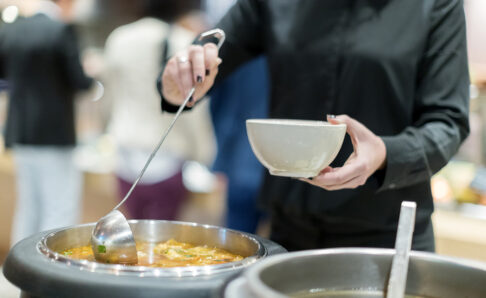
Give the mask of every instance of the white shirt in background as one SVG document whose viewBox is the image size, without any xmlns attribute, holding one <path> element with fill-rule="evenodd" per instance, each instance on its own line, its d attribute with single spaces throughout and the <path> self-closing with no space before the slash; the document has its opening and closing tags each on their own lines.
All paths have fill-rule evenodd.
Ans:
<svg viewBox="0 0 486 298">
<path fill-rule="evenodd" d="M 119 27 L 109 36 L 105 47 L 106 73 L 106 98 L 112 101 L 112 113 L 108 131 L 114 138 L 120 155 L 120 161 L 117 166 L 117 174 L 129 181 L 135 180 L 147 159 L 174 117 L 174 114 L 166 113 L 162 114 L 160 97 L 156 89 L 156 80 L 161 68 L 162 46 L 164 38 L 169 35 L 169 57 L 178 50 L 186 48 L 196 36 L 182 27 L 172 26 L 154 18 L 144 18 L 136 22 Z M 177 172 L 183 160 L 193 160 L 201 162 L 207 165 L 211 163 L 214 156 L 215 142 L 209 114 L 207 101 L 202 101 L 190 112 L 182 114 L 177 121 L 143 178 L 141 183 L 153 183 L 164 180 Z"/>
</svg>

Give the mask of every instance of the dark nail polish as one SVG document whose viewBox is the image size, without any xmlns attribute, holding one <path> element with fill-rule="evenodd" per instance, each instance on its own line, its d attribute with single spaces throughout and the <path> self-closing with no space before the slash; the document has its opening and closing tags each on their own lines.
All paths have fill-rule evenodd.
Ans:
<svg viewBox="0 0 486 298">
<path fill-rule="evenodd" d="M 208 69 L 206 69 L 206 73 L 205 73 L 207 77 L 210 73 L 210 70 Z"/>
<path fill-rule="evenodd" d="M 327 116 L 328 118 L 335 119 L 336 117 L 336 116 L 332 114 L 328 114 Z"/>
<path fill-rule="evenodd" d="M 189 99 L 189 101 L 191 104 L 194 100 L 193 96 L 192 95 Z"/>
<path fill-rule="evenodd" d="M 198 75 L 197 78 L 197 82 L 200 83 L 202 82 L 202 76 Z"/>
</svg>

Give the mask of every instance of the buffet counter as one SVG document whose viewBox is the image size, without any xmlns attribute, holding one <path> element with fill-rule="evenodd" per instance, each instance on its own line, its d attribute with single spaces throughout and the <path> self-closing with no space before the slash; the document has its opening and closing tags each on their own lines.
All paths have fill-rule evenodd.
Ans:
<svg viewBox="0 0 486 298">
<path fill-rule="evenodd" d="M 438 206 L 433 215 L 433 220 L 436 243 L 436 249 L 438 254 L 446 255 L 478 260 L 486 262 L 486 207 L 472 204 L 464 204 L 462 205 L 444 207 Z"/>
</svg>

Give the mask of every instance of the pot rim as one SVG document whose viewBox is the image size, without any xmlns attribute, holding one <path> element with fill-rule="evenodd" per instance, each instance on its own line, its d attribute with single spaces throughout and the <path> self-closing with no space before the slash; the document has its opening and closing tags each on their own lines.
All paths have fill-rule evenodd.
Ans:
<svg viewBox="0 0 486 298">
<path fill-rule="evenodd" d="M 300 258 L 304 258 L 313 257 L 321 255 L 340 255 L 353 254 L 376 255 L 383 255 L 391 257 L 395 254 L 395 249 L 376 248 L 344 248 L 318 249 L 294 252 L 276 255 L 269 257 L 255 264 L 247 269 L 243 274 L 249 288 L 252 293 L 259 293 L 258 297 L 275 298 L 284 298 L 288 297 L 271 288 L 260 279 L 260 274 L 265 269 L 283 262 Z M 483 271 L 486 275 L 486 263 L 478 261 L 440 255 L 435 253 L 418 251 L 410 251 L 410 259 L 419 259 L 437 262 L 446 262 L 461 266 L 464 266 Z"/>
<path fill-rule="evenodd" d="M 240 261 L 214 265 L 178 267 L 165 267 L 130 266 L 118 264 L 106 264 L 85 260 L 76 260 L 63 255 L 50 249 L 47 243 L 50 237 L 54 237 L 57 233 L 75 228 L 80 228 L 92 226 L 94 229 L 95 223 L 90 223 L 71 226 L 57 229 L 49 233 L 40 239 L 36 246 L 38 252 L 39 252 L 54 262 L 58 262 L 82 270 L 93 272 L 108 273 L 115 275 L 134 275 L 142 277 L 179 277 L 209 275 L 225 272 L 245 267 L 254 263 L 261 258 L 266 257 L 268 253 L 266 249 L 259 240 L 246 233 L 226 228 L 213 225 L 201 224 L 190 222 L 163 220 L 128 220 L 129 224 L 135 224 L 143 222 L 165 222 L 173 224 L 213 229 L 230 233 L 234 233 L 251 241 L 257 245 L 257 249 L 254 255 L 247 257 Z"/>
</svg>

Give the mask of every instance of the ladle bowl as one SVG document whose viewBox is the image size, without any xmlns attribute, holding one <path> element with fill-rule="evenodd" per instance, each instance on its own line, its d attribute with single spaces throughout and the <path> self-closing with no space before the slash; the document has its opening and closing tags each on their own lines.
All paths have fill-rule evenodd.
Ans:
<svg viewBox="0 0 486 298">
<path fill-rule="evenodd" d="M 109 213 L 100 219 L 96 224 L 91 236 L 91 245 L 96 260 L 102 260 L 106 263 L 131 264 L 136 264 L 138 260 L 135 240 L 131 229 L 124 215 L 119 210 L 113 210 Z"/>
</svg>

